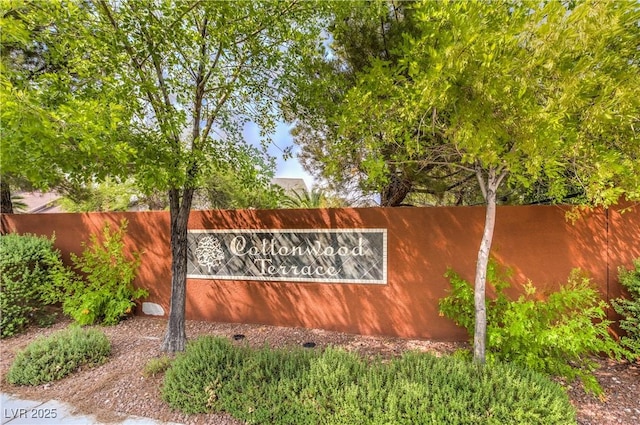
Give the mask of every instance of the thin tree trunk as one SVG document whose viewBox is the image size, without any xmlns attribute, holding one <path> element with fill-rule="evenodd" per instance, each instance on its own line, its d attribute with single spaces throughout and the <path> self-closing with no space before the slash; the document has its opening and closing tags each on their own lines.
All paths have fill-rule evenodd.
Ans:
<svg viewBox="0 0 640 425">
<path fill-rule="evenodd" d="M 172 353 L 184 350 L 186 343 L 185 318 L 187 264 L 187 228 L 193 194 L 193 189 L 185 189 L 181 191 L 176 188 L 169 191 L 171 224 L 171 240 L 172 268 L 170 310 L 166 333 L 161 347 L 162 351 Z"/>
<path fill-rule="evenodd" d="M 489 170 L 486 183 L 481 169 L 478 166 L 476 173 L 484 196 L 486 201 L 486 209 L 484 229 L 478 253 L 476 269 L 474 292 L 475 319 L 474 342 L 474 361 L 483 365 L 486 360 L 486 345 L 487 317 L 485 300 L 486 296 L 486 286 L 487 270 L 492 242 L 496 218 L 496 192 L 506 174 L 504 172 L 498 176 L 495 167 Z"/>
<path fill-rule="evenodd" d="M 10 188 L 6 180 L 2 179 L 0 182 L 0 213 L 14 214 L 13 208 L 13 204 L 12 204 Z"/>
</svg>

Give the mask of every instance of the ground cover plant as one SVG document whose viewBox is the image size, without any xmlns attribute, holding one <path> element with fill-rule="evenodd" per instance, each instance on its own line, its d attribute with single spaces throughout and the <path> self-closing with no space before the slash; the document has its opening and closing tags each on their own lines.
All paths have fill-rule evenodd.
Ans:
<svg viewBox="0 0 640 425">
<path fill-rule="evenodd" d="M 163 398 L 173 408 L 188 413 L 224 411 L 243 421 L 254 424 L 384 424 L 474 424 L 493 423 L 516 424 L 575 424 L 575 411 L 562 388 L 542 375 L 516 366 L 497 363 L 485 367 L 459 358 L 447 357 L 438 358 L 424 353 L 408 353 L 392 360 L 366 359 L 356 354 L 330 348 L 322 351 L 300 349 L 256 349 L 234 344 L 226 339 L 204 336 L 190 343 L 183 354 L 178 355 L 166 373 L 162 392 Z"/>
<path fill-rule="evenodd" d="M 631 357 L 631 353 L 619 345 L 609 334 L 608 329 L 612 322 L 606 319 L 607 304 L 602 300 L 588 278 L 575 269 L 571 274 L 567 284 L 544 299 L 535 298 L 536 290 L 530 282 L 525 287 L 525 294 L 512 301 L 504 292 L 510 285 L 508 281 L 509 272 L 492 260 L 488 268 L 487 279 L 496 292 L 495 298 L 487 300 L 487 356 L 490 361 L 497 360 L 517 364 L 533 370 L 573 380 L 579 378 L 588 392 L 601 396 L 602 390 L 593 374 L 598 365 L 593 356 L 605 354 L 613 358 Z M 473 336 L 475 320 L 474 311 L 474 292 L 472 286 L 450 269 L 446 274 L 452 286 L 450 295 L 440 300 L 440 309 L 443 314 L 465 328 Z"/>
<path fill-rule="evenodd" d="M 56 302 L 48 294 L 48 290 L 54 277 L 54 271 L 64 268 L 61 260 L 59 251 L 53 248 L 54 239 L 32 235 L 7 234 L 0 236 L 0 312 L 0 336 L 4 338 L 20 332 L 27 326 L 33 323 L 41 325 L 53 322 L 46 310 L 46 305 Z"/>
<path fill-rule="evenodd" d="M 7 380 L 10 384 L 25 385 L 36 385 L 57 380 L 62 378 L 84 366 L 92 366 L 104 363 L 108 358 L 111 348 L 110 343 L 105 334 L 97 330 L 83 329 L 74 326 L 46 337 L 37 338 L 23 350 L 18 352 L 7 374 Z"/>
<path fill-rule="evenodd" d="M 640 360 L 640 258 L 633 260 L 634 267 L 628 270 L 623 267 L 619 267 L 618 272 L 619 282 L 626 288 L 629 293 L 629 297 L 612 300 L 612 305 L 617 313 L 624 317 L 620 321 L 620 326 L 627 334 L 621 338 L 621 343 L 629 349 L 634 352 L 636 357 Z"/>
<path fill-rule="evenodd" d="M 163 355 L 163 356 L 150 359 L 146 364 L 143 371 L 143 376 L 148 378 L 149 377 L 154 377 L 163 373 L 170 367 L 173 359 L 169 356 Z"/>
</svg>

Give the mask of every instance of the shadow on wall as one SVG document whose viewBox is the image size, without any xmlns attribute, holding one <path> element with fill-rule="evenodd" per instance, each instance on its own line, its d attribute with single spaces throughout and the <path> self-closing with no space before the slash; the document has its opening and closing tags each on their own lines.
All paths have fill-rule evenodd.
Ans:
<svg viewBox="0 0 640 425">
<path fill-rule="evenodd" d="M 257 281 L 213 280 L 194 279 L 189 281 L 189 294 L 202 294 L 196 297 L 190 296 L 189 309 L 193 315 L 220 321 L 246 321 L 254 323 L 267 323 L 276 325 L 299 326 L 308 326 L 315 321 L 323 322 L 327 313 L 324 305 L 329 298 L 332 302 L 333 317 L 328 327 L 338 328 L 353 320 L 344 308 L 344 292 L 334 284 L 315 284 Z M 229 211 L 202 213 L 192 216 L 190 228 L 211 229 L 309 229 L 336 228 L 331 225 L 332 217 L 328 210 L 309 210 L 287 218 L 287 212 L 250 210 L 252 211 Z M 348 225 L 352 227 L 361 227 L 355 218 Z M 317 300 L 317 304 L 309 303 L 310 298 Z"/>
<path fill-rule="evenodd" d="M 446 295 L 448 283 L 443 276 L 447 269 L 465 259 L 475 258 L 484 210 L 480 208 L 394 208 L 303 210 L 294 214 L 290 211 L 230 211 L 193 214 L 190 228 L 227 229 L 249 228 L 258 229 L 281 228 L 298 229 L 383 228 L 388 229 L 388 285 L 308 283 L 214 280 L 190 280 L 188 290 L 189 295 L 188 308 L 194 316 L 217 321 L 246 321 L 279 325 L 317 327 L 348 332 L 453 340 L 466 340 L 466 332 L 438 314 L 438 300 Z M 475 261 L 465 261 L 465 265 L 473 270 Z"/>
<path fill-rule="evenodd" d="M 498 209 L 496 228 L 492 254 L 500 263 L 513 271 L 512 288 L 508 292 L 513 298 L 521 294 L 524 286 L 529 280 L 537 287 L 537 298 L 542 298 L 566 283 L 572 269 L 579 268 L 587 272 L 593 277 L 595 282 L 602 282 L 606 274 L 606 232 L 604 216 L 601 211 L 585 213 L 582 218 L 574 222 L 567 219 L 568 206 L 539 206 L 525 207 L 503 206 Z"/>
<path fill-rule="evenodd" d="M 143 301 L 159 305 L 167 317 L 170 309 L 171 277 L 170 220 L 169 212 L 157 211 L 155 212 L 137 212 L 123 213 L 129 221 L 127 243 L 127 248 L 137 250 L 142 253 L 142 261 L 135 284 L 148 289 L 150 295 Z"/>
<path fill-rule="evenodd" d="M 608 212 L 608 242 L 607 261 L 608 267 L 607 282 L 608 298 L 613 299 L 623 296 L 629 297 L 629 295 L 620 284 L 618 277 L 618 268 L 623 267 L 630 270 L 633 266 L 633 260 L 640 258 L 640 203 L 636 203 L 623 206 L 611 208 Z M 619 316 L 610 308 L 610 319 L 618 320 Z"/>
</svg>

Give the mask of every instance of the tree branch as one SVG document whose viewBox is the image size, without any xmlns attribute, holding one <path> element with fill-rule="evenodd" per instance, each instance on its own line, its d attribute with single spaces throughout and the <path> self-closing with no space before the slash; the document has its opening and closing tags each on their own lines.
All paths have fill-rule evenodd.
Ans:
<svg viewBox="0 0 640 425">
<path fill-rule="evenodd" d="M 121 40 L 127 53 L 127 54 L 133 63 L 141 83 L 142 82 L 146 81 L 146 72 L 143 64 L 136 55 L 126 37 L 121 37 Z M 120 33 L 120 28 L 113 14 L 105 0 L 98 0 L 98 4 L 105 14 L 109 22 L 114 29 L 117 35 Z M 155 94 L 146 89 L 144 91 L 153 109 L 155 114 L 158 119 L 163 115 L 160 99 L 156 98 Z"/>
<path fill-rule="evenodd" d="M 271 23 L 271 20 L 266 20 L 265 24 L 261 25 L 255 30 L 243 38 L 237 41 L 236 44 L 241 44 L 254 37 L 264 30 L 268 28 Z M 287 6 L 274 16 L 274 20 L 284 15 L 296 6 L 299 0 L 294 0 Z"/>
<path fill-rule="evenodd" d="M 231 80 L 227 85 L 227 89 L 220 99 L 218 101 L 213 111 L 209 114 L 206 125 L 202 133 L 201 140 L 206 140 L 210 132 L 212 126 L 220 110 L 225 103 L 228 99 L 230 95 L 234 85 L 241 73 L 243 69 L 247 59 L 246 57 L 243 57 L 237 67 Z"/>
<path fill-rule="evenodd" d="M 202 104 L 205 93 L 204 88 L 206 84 L 204 73 L 207 48 L 206 40 L 208 19 L 204 17 L 200 31 L 201 42 L 200 47 L 200 57 L 197 74 L 195 76 L 194 110 L 193 117 L 192 140 L 192 148 L 196 148 L 197 143 L 200 136 L 200 123 L 202 112 Z M 211 73 L 212 69 L 209 70 Z"/>
<path fill-rule="evenodd" d="M 221 56 L 223 48 L 222 42 L 221 42 L 218 47 L 215 58 L 206 75 L 204 76 L 203 81 L 203 85 L 206 86 L 213 72 L 216 68 L 219 60 Z M 205 93 L 207 92 L 206 90 Z"/>
<path fill-rule="evenodd" d="M 504 179 L 508 175 L 508 171 L 505 169 L 503 169 L 497 179 L 496 186 L 496 188 L 499 187 Z"/>
<path fill-rule="evenodd" d="M 475 168 L 475 173 L 482 193 L 485 200 L 487 200 L 487 189 L 486 184 L 484 180 L 484 177 L 482 168 L 479 163 L 476 163 Z"/>
<path fill-rule="evenodd" d="M 424 167 L 432 165 L 443 165 L 454 167 L 458 169 L 468 171 L 474 173 L 476 172 L 476 168 L 472 168 L 459 164 L 453 162 L 443 161 L 416 160 L 402 160 L 400 161 L 388 161 L 389 164 L 397 165 L 400 164 L 418 164 L 424 166 Z"/>
</svg>

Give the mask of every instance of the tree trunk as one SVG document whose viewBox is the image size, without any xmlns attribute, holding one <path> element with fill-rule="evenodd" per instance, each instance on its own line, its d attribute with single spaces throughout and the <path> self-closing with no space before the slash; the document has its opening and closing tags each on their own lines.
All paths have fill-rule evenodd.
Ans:
<svg viewBox="0 0 640 425">
<path fill-rule="evenodd" d="M 186 288 L 187 262 L 187 228 L 193 194 L 193 189 L 173 189 L 169 191 L 171 224 L 171 245 L 172 261 L 170 310 L 166 333 L 161 347 L 162 351 L 172 353 L 184 350 L 186 343 L 185 318 Z"/>
<path fill-rule="evenodd" d="M 13 204 L 12 204 L 10 188 L 6 180 L 2 179 L 0 182 L 0 213 L 14 214 L 13 208 Z"/>
<path fill-rule="evenodd" d="M 476 172 L 482 191 L 486 201 L 486 209 L 484 229 L 477 259 L 474 292 L 475 320 L 474 343 L 474 361 L 483 365 L 486 360 L 486 340 L 487 318 L 485 299 L 486 297 L 486 284 L 487 270 L 492 242 L 496 218 L 496 193 L 498 188 L 506 174 L 505 172 L 498 176 L 494 167 L 489 170 L 486 183 L 484 181 L 484 177 L 482 171 L 478 168 Z"/>
<path fill-rule="evenodd" d="M 386 207 L 395 207 L 400 205 L 408 195 L 412 189 L 412 185 L 410 181 L 396 174 L 391 174 L 389 178 L 389 183 L 381 190 L 381 206 Z"/>
</svg>

